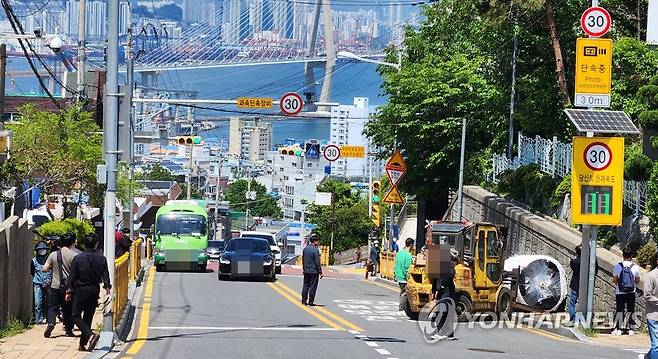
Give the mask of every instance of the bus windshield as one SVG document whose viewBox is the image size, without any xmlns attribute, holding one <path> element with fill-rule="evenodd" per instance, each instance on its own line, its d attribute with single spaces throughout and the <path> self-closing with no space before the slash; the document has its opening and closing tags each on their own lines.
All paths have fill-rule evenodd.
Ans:
<svg viewBox="0 0 658 359">
<path fill-rule="evenodd" d="M 200 215 L 190 214 L 171 213 L 158 217 L 156 224 L 156 231 L 162 234 L 189 234 L 206 235 L 206 218 Z"/>
</svg>

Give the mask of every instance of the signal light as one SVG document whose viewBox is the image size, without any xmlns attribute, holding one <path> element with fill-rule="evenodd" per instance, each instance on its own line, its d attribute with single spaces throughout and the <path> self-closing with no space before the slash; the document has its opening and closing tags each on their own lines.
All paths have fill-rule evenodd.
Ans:
<svg viewBox="0 0 658 359">
<path fill-rule="evenodd" d="M 371 192 L 372 214 L 371 219 L 375 228 L 380 227 L 381 223 L 380 199 L 380 195 L 381 183 L 378 181 L 373 181 L 371 184 Z"/>
<path fill-rule="evenodd" d="M 199 136 L 178 136 L 176 139 L 177 144 L 182 145 L 202 145 L 203 143 L 203 139 Z"/>
<path fill-rule="evenodd" d="M 283 155 L 298 156 L 298 157 L 303 155 L 303 151 L 300 148 L 296 147 L 285 147 L 287 148 L 283 148 L 279 149 L 279 153 Z"/>
</svg>

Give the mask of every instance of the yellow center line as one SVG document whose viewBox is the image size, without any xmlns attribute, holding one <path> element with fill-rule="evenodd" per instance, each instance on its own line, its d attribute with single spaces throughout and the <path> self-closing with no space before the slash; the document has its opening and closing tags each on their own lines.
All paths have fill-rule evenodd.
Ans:
<svg viewBox="0 0 658 359">
<path fill-rule="evenodd" d="M 278 286 L 272 283 L 267 283 L 271 288 L 286 299 L 297 306 L 313 316 L 332 328 L 339 330 L 344 331 L 345 329 L 327 318 L 309 309 L 308 307 L 304 306 L 297 300 L 291 296 Z"/>
<path fill-rule="evenodd" d="M 155 267 L 151 266 L 145 289 L 144 299 L 137 337 L 126 353 L 126 354 L 133 355 L 137 354 L 142 348 L 148 337 L 148 329 L 150 317 L 151 298 L 152 298 L 153 287 L 155 272 Z"/>
<path fill-rule="evenodd" d="M 363 281 L 371 284 L 376 285 L 380 287 L 388 289 L 395 292 L 400 293 L 400 289 L 395 287 L 383 284 L 368 280 L 365 280 Z"/>
<path fill-rule="evenodd" d="M 358 331 L 359 332 L 363 332 L 364 330 L 355 324 L 346 319 L 345 319 L 322 307 L 314 306 L 313 308 L 327 316 L 342 324 L 352 330 Z M 286 285 L 279 281 L 275 283 L 278 284 L 277 285 L 293 295 L 297 295 L 299 294 Z"/>
</svg>

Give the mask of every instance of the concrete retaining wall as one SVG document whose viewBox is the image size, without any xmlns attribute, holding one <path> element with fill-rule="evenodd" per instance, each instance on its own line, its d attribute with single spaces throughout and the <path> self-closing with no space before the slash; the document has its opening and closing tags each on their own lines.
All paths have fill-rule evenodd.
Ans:
<svg viewBox="0 0 658 359">
<path fill-rule="evenodd" d="M 30 272 L 30 262 L 33 255 L 33 234 L 28 228 L 26 220 L 12 216 L 0 224 L 0 326 L 4 324 L 10 315 L 28 323 L 32 315 L 33 299 L 32 278 Z"/>
<path fill-rule="evenodd" d="M 540 254 L 549 255 L 555 258 L 563 265 L 569 280 L 572 274 L 569 265 L 570 259 L 575 256 L 574 248 L 582 242 L 581 233 L 563 223 L 544 216 L 535 214 L 518 206 L 507 200 L 476 186 L 464 186 L 463 218 L 473 221 L 479 221 L 490 222 L 508 227 L 507 254 L 522 254 L 531 255 Z M 612 267 L 620 262 L 621 258 L 604 249 L 598 248 L 597 255 L 599 268 L 595 282 L 595 290 L 594 311 L 614 311 L 615 305 L 615 291 L 612 282 Z M 644 312 L 644 300 L 639 292 L 637 300 L 636 311 Z M 642 281 L 638 288 L 643 288 Z"/>
</svg>

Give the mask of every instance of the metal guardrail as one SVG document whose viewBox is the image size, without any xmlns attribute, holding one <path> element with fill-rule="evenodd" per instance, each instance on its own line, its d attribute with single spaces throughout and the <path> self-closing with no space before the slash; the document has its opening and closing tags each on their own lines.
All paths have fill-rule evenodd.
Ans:
<svg viewBox="0 0 658 359">
<path fill-rule="evenodd" d="M 142 238 L 135 240 L 131 246 L 130 251 L 130 262 L 129 279 L 134 280 L 136 279 L 141 269 L 142 251 L 141 245 L 142 243 Z"/>
<path fill-rule="evenodd" d="M 129 253 L 125 253 L 120 257 L 115 260 L 115 273 L 114 284 L 115 298 L 113 312 L 113 322 L 117 325 L 127 303 L 128 297 L 128 285 L 130 273 L 129 272 Z"/>
<path fill-rule="evenodd" d="M 329 258 L 330 260 L 330 251 L 329 246 L 320 246 L 320 258 L 321 266 L 328 266 L 330 263 Z M 298 266 L 302 266 L 303 264 L 302 256 L 301 255 L 297 257 L 296 264 Z"/>
<path fill-rule="evenodd" d="M 395 253 L 388 251 L 381 251 L 379 258 L 379 268 L 380 276 L 385 279 L 394 280 L 394 269 Z"/>
</svg>

